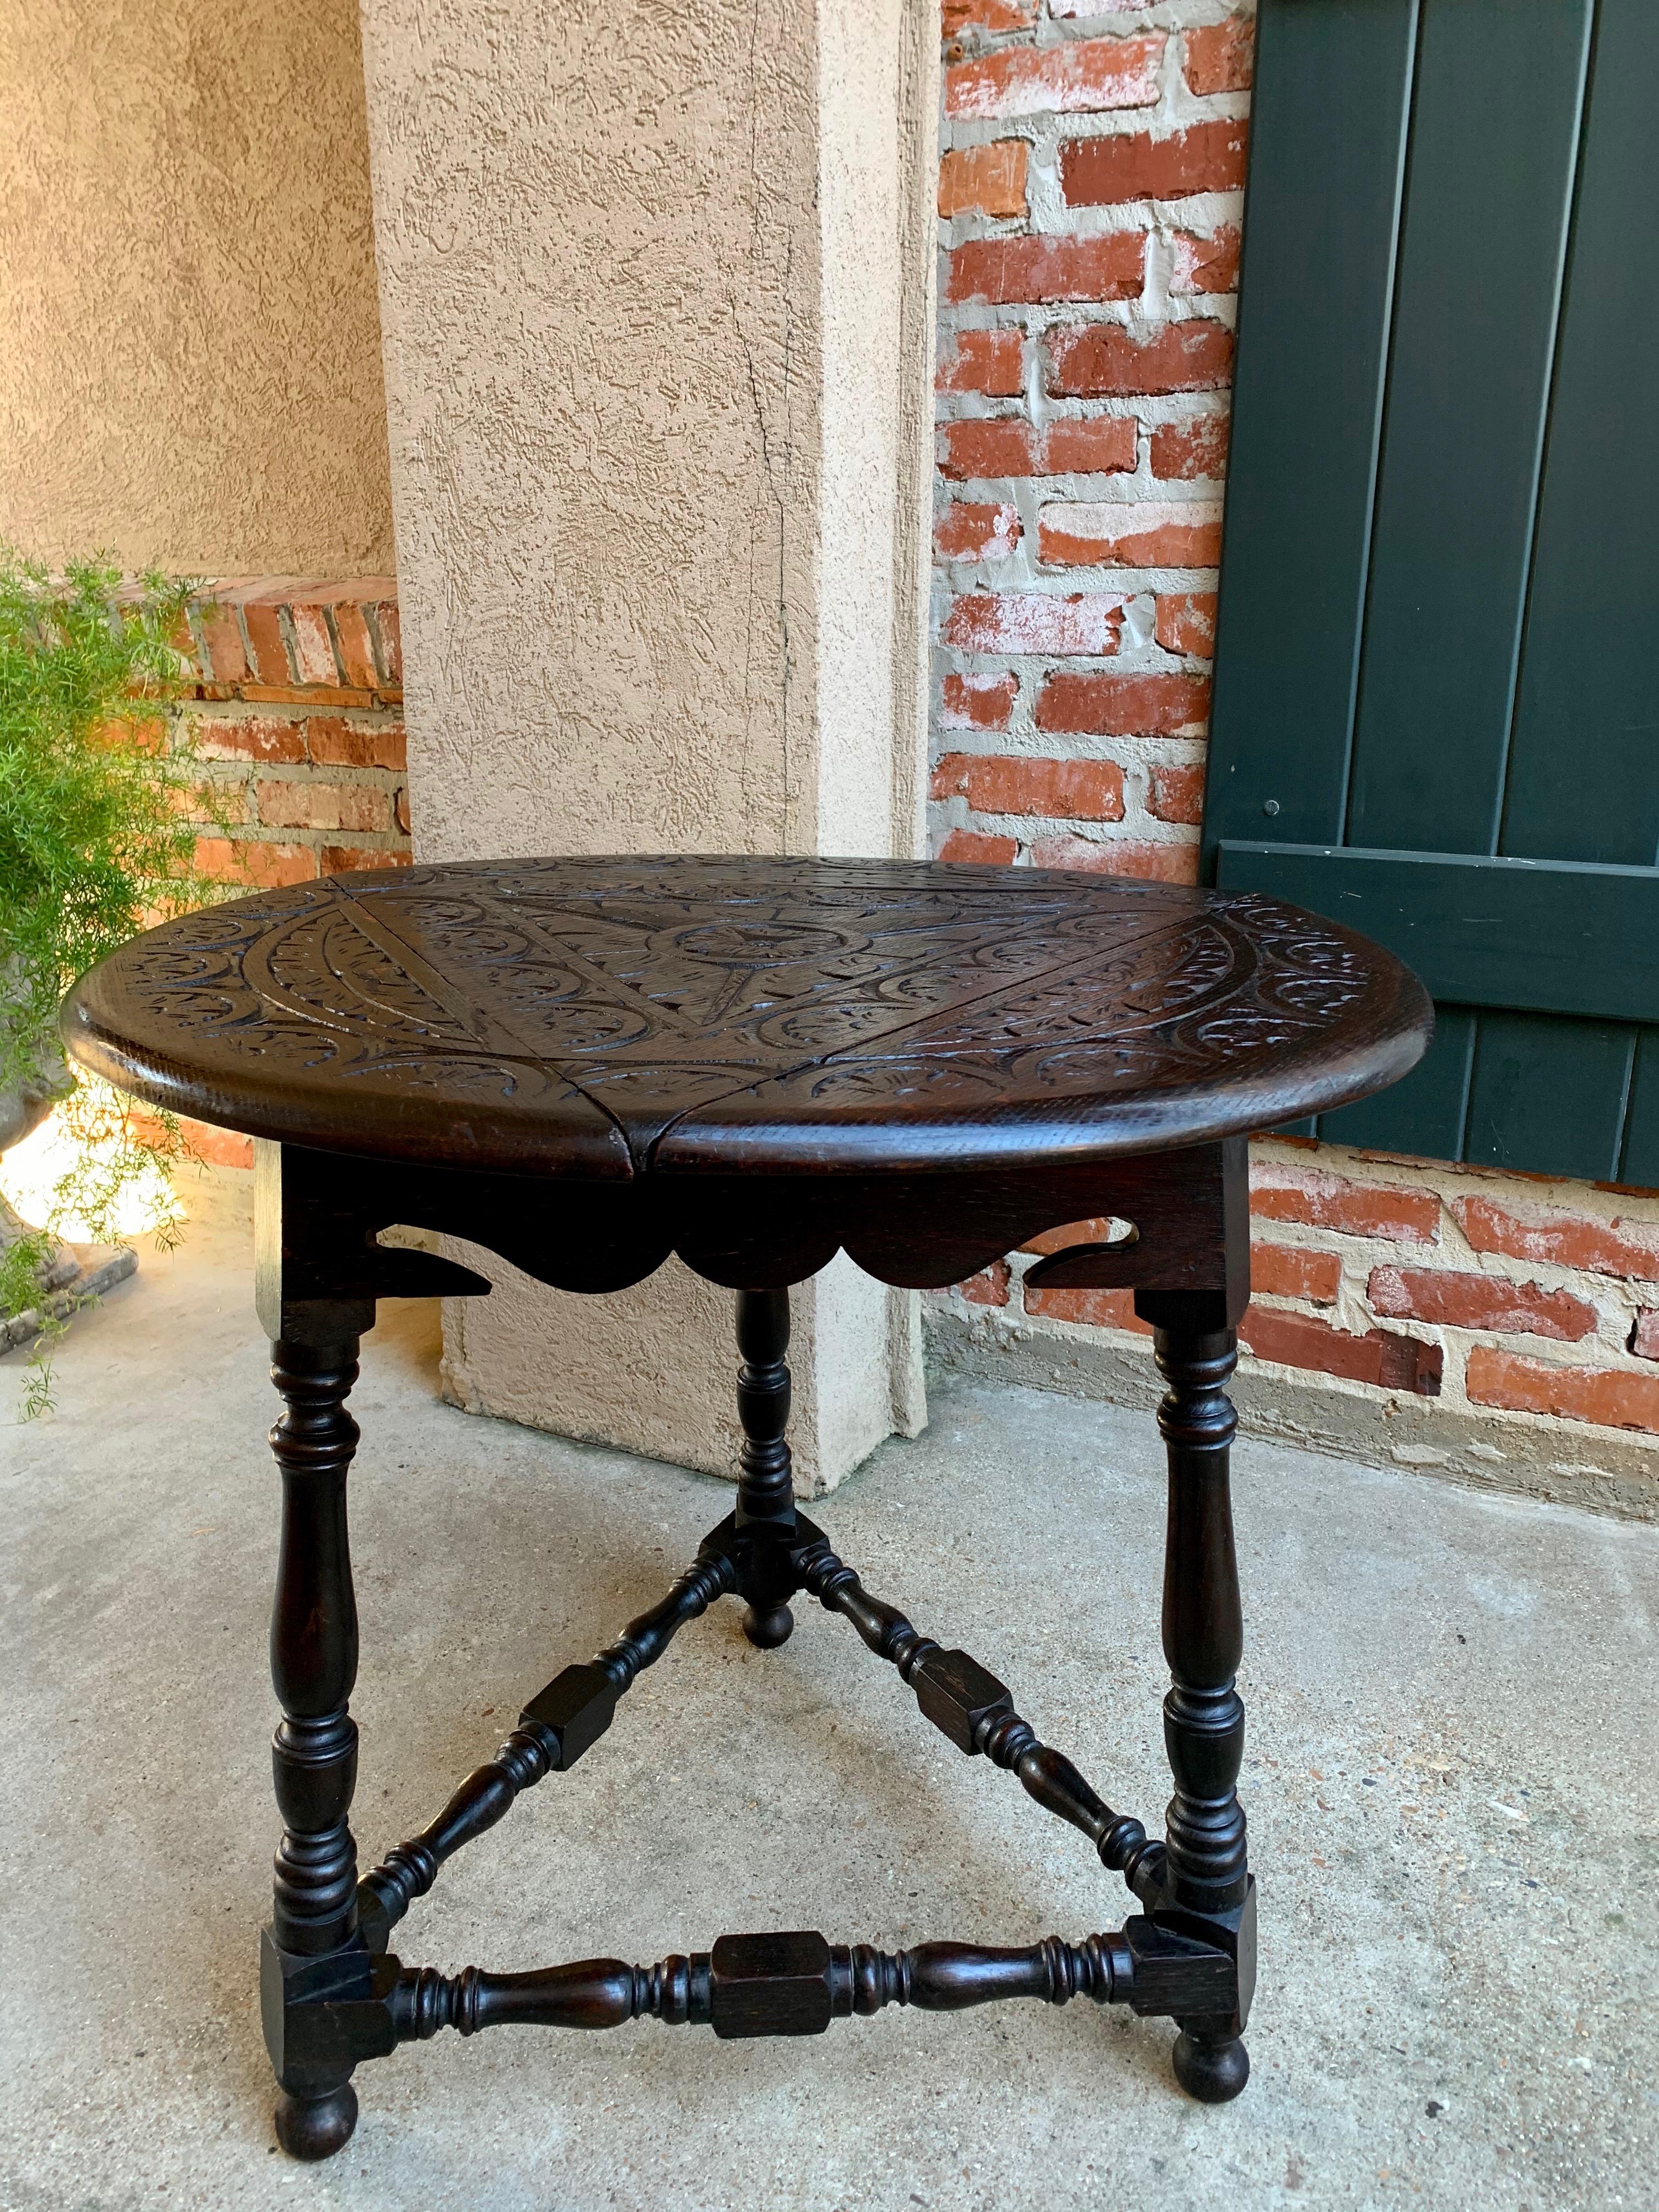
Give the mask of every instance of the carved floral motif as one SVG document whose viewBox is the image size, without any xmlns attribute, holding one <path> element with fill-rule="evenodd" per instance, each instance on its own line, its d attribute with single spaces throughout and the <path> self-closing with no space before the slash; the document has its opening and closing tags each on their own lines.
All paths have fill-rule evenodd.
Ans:
<svg viewBox="0 0 1659 2212">
<path fill-rule="evenodd" d="M 248 1086 L 264 1097 L 287 1076 L 340 1089 L 506 1102 L 520 1113 L 544 1099 L 554 1123 L 578 1110 L 624 1135 L 637 1162 L 672 1124 L 720 1106 L 717 1122 L 918 1109 L 936 1116 L 1057 1099 L 1099 1102 L 1215 1085 L 1335 1037 L 1376 994 L 1397 996 L 1398 970 L 1336 927 L 1261 897 L 1088 876 L 894 862 L 732 860 L 697 858 L 461 864 L 345 876 L 266 893 L 164 925 L 106 962 L 76 994 L 81 1023 L 97 1030 L 137 1090 L 158 1057 L 211 1084 L 222 1119 Z"/>
</svg>

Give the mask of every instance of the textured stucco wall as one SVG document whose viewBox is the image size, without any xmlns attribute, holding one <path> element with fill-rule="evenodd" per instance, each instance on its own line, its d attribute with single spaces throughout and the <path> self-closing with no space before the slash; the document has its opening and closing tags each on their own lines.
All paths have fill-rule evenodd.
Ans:
<svg viewBox="0 0 1659 2212">
<path fill-rule="evenodd" d="M 46 560 L 108 546 L 130 567 L 153 562 L 194 574 L 348 575 L 392 568 L 391 516 L 368 178 L 355 0 L 8 0 L 0 11 L 0 533 Z"/>
<path fill-rule="evenodd" d="M 574 851 L 908 852 L 916 848 L 921 737 L 929 240 L 917 214 L 935 94 L 908 0 L 694 0 L 678 9 L 573 0 L 484 12 L 461 0 L 363 0 L 362 19 L 406 669 L 412 808 L 420 857 Z M 718 1468 L 732 1450 L 730 1302 L 673 1267 L 618 1300 L 576 1300 L 516 1280 L 447 1322 L 449 1382 L 462 1402 Z M 921 1407 L 914 1307 L 842 1264 L 797 1296 L 797 1457 L 807 1486 L 830 1483 Z"/>
<path fill-rule="evenodd" d="M 817 498 L 812 17 L 808 10 L 698 0 L 684 9 L 536 3 L 487 14 L 457 0 L 364 0 L 363 21 L 422 856 L 554 849 L 771 849 L 812 842 L 813 526 Z"/>
</svg>

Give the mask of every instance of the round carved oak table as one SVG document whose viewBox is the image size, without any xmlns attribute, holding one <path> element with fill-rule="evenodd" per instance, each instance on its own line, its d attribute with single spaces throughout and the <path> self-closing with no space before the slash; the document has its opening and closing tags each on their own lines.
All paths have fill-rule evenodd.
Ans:
<svg viewBox="0 0 1659 2212">
<path fill-rule="evenodd" d="M 532 860 L 349 874 L 237 901 L 161 926 L 103 963 L 72 994 L 64 1030 L 78 1060 L 141 1097 L 258 1138 L 257 1297 L 285 1409 L 272 1433 L 283 1505 L 270 1655 L 282 1716 L 273 1749 L 282 1833 L 261 1991 L 283 2145 L 303 2157 L 338 2149 L 356 2124 L 353 2068 L 405 2040 L 507 2021 L 600 2028 L 646 2014 L 733 2036 L 808 2033 L 893 2002 L 943 2010 L 1014 1996 L 1116 2002 L 1176 2021 L 1176 2075 L 1200 2099 L 1238 2093 L 1255 1972 L 1255 1901 L 1239 1801 L 1241 1614 L 1228 1492 L 1231 1376 L 1249 1273 L 1244 1133 L 1349 1102 L 1403 1075 L 1428 1042 L 1431 1007 L 1410 972 L 1364 939 L 1273 900 L 1097 876 L 910 863 L 701 859 Z M 380 1296 L 486 1294 L 486 1279 L 447 1259 L 379 1241 L 393 1224 L 454 1233 L 564 1291 L 605 1293 L 646 1278 L 671 1254 L 736 1294 L 741 1462 L 735 1505 L 660 1601 L 593 1659 L 563 1669 L 431 1822 L 360 1880 L 349 1818 L 358 1744 L 347 1705 L 358 1663 L 345 1484 L 359 1431 L 343 1406 Z M 1117 1931 L 1006 1950 L 942 1942 L 892 1954 L 802 1932 L 720 1936 L 710 1951 L 641 1966 L 599 1959 L 513 1975 L 404 1967 L 386 1947 L 446 1858 L 502 1817 L 520 1792 L 582 1756 L 640 1669 L 720 1595 L 738 1595 L 752 1644 L 781 1643 L 799 1592 L 846 1617 L 958 1748 L 1012 1771 L 1038 1804 L 1079 1828 L 1143 1908 Z M 1017 1714 L 1006 1687 L 964 1651 L 943 1650 L 863 1586 L 794 1502 L 787 1443 L 788 1291 L 842 1250 L 887 1285 L 945 1286 L 1054 1228 L 1107 1218 L 1131 1229 L 1041 1259 L 1027 1279 L 1057 1286 L 1130 1286 L 1169 1389 L 1158 1415 L 1170 1466 L 1162 1639 L 1173 1677 L 1163 1713 L 1174 1788 L 1163 1840 L 1112 1808 Z"/>
</svg>

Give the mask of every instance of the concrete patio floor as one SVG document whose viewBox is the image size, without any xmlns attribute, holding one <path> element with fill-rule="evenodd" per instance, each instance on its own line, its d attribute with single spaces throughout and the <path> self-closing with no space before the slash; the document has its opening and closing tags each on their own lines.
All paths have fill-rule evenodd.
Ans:
<svg viewBox="0 0 1659 2212">
<path fill-rule="evenodd" d="M 274 1408 L 251 1308 L 246 1237 L 204 1228 L 78 1324 L 58 1359 L 55 1413 L 0 1432 L 4 1561 L 0 2203 L 6 2207 L 725 2208 L 1457 2206 L 1547 2211 L 1659 2203 L 1655 1649 L 1659 1532 L 1249 1443 L 1237 1455 L 1250 1735 L 1244 1779 L 1263 1919 L 1251 2087 L 1236 2105 L 1201 2110 L 1172 2087 L 1167 2027 L 1082 2002 L 837 2022 L 823 2039 L 735 2044 L 647 2021 L 601 2036 L 520 2030 L 438 2039 L 359 2071 L 359 2132 L 331 2164 L 305 2169 L 275 2153 L 253 1984 L 273 1837 L 264 1650 L 276 1487 L 261 1439 Z M 688 1629 L 574 1774 L 552 1778 L 453 1863 L 398 1933 L 405 1960 L 513 1968 L 605 1953 L 646 1962 L 731 1930 L 816 1925 L 835 1941 L 1079 1939 L 1125 1917 L 1128 1893 L 1006 1776 L 952 1752 L 846 1626 L 808 1605 L 781 1651 L 750 1651 L 730 1605 Z M 428 1817 L 463 1771 L 492 1752 L 524 1697 L 656 1597 L 728 1496 L 710 1480 L 465 1415 L 436 1401 L 433 1310 L 395 1307 L 365 1347 L 353 1521 L 363 1644 L 356 1831 L 366 1863 Z M 1159 1456 L 1146 1418 L 1024 1389 L 936 1390 L 927 1435 L 886 1447 L 816 1514 L 871 1588 L 1004 1676 L 1024 1714 L 1117 1804 L 1162 1818 Z M 0 1372 L 9 1406 L 24 1376 L 15 1353 Z"/>
</svg>

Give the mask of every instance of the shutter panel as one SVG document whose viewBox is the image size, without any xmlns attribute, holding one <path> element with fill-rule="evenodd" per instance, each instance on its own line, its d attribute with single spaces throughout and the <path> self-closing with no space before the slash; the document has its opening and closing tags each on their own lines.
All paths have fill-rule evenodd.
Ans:
<svg viewBox="0 0 1659 2212">
<path fill-rule="evenodd" d="M 1222 886 L 1267 890 L 1352 923 L 1411 961 L 1437 997 L 1437 1038 L 1423 1064 L 1391 1092 L 1321 1119 L 1319 1134 L 1413 1153 L 1659 1185 L 1659 708 L 1649 665 L 1659 626 L 1644 538 L 1659 501 L 1659 416 L 1644 390 L 1659 348 L 1659 228 L 1645 220 L 1653 85 L 1659 81 L 1659 8 L 1638 0 L 1261 0 L 1205 835 L 1206 867 Z"/>
</svg>

